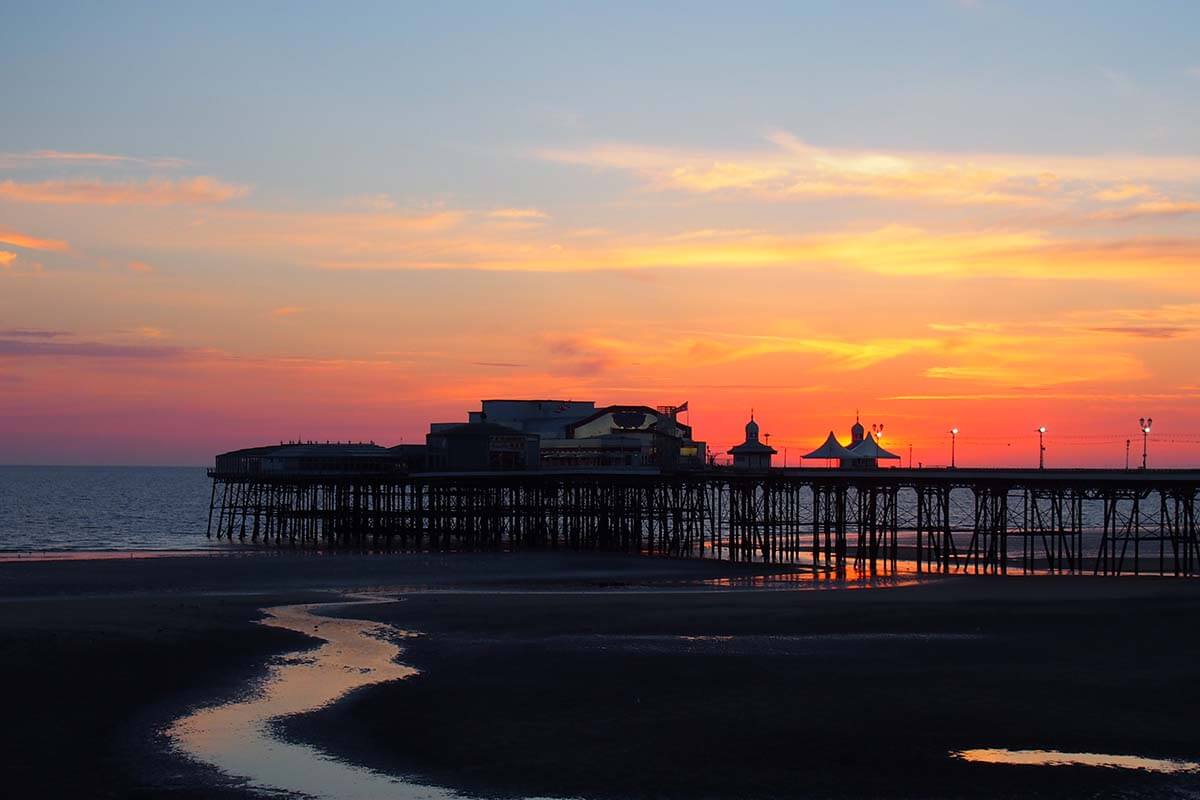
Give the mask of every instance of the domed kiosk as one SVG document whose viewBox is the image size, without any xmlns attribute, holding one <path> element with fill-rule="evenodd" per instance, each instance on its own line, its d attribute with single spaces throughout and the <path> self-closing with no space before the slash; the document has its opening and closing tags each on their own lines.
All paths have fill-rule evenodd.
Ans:
<svg viewBox="0 0 1200 800">
<path fill-rule="evenodd" d="M 745 441 L 727 451 L 734 457 L 734 469 L 764 471 L 769 469 L 771 464 L 771 457 L 778 451 L 759 441 L 759 427 L 754 418 L 752 411 L 751 417 L 745 428 Z"/>
</svg>

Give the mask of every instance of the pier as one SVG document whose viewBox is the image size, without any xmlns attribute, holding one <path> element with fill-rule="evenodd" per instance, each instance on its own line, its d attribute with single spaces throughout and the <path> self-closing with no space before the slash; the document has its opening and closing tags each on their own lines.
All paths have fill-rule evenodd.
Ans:
<svg viewBox="0 0 1200 800">
<path fill-rule="evenodd" d="M 917 573 L 1010 575 L 1031 574 L 1195 576 L 1200 573 L 1200 545 L 1196 525 L 1200 470 L 938 469 L 773 469 L 755 473 L 718 469 L 666 472 L 613 469 L 408 473 L 382 462 L 353 469 L 270 472 L 218 463 L 212 477 L 208 535 L 217 539 L 270 545 L 409 550 L 562 549 L 805 566 L 826 575 Z"/>
</svg>

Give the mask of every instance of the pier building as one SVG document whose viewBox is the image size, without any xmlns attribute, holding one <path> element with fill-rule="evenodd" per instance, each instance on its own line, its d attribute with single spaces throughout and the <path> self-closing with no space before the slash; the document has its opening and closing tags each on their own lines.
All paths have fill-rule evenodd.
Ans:
<svg viewBox="0 0 1200 800">
<path fill-rule="evenodd" d="M 691 427 L 680 422 L 674 408 L 666 410 L 642 405 L 613 405 L 597 408 L 594 401 L 555 400 L 490 399 L 482 401 L 480 410 L 468 412 L 468 426 L 499 425 L 511 432 L 530 437 L 536 444 L 536 456 L 528 452 L 522 466 L 505 468 L 588 468 L 592 467 L 673 469 L 704 467 L 707 453 L 705 442 L 694 440 Z M 433 470 L 463 468 L 461 459 L 442 456 L 448 452 L 443 435 L 454 430 L 452 436 L 461 438 L 480 428 L 463 428 L 462 423 L 434 423 L 427 438 L 429 445 L 428 468 Z M 474 456 L 467 460 L 473 464 L 481 462 L 482 458 Z M 501 447 L 512 447 L 511 442 L 503 441 Z M 497 433 L 497 441 L 504 439 Z"/>
<path fill-rule="evenodd" d="M 258 475 L 311 475 L 385 473 L 397 471 L 396 456 L 390 449 L 371 443 L 309 442 L 297 441 L 257 447 L 245 448 L 218 455 L 214 464 L 219 472 Z"/>
<path fill-rule="evenodd" d="M 426 436 L 426 469 L 431 471 L 444 470 L 454 471 L 471 470 L 520 470 L 537 468 L 539 461 L 539 436 L 492 422 L 470 422 L 433 430 Z"/>
<path fill-rule="evenodd" d="M 760 429 L 751 411 L 751 417 L 745 427 L 745 439 L 742 443 L 731 448 L 727 453 L 733 456 L 735 469 L 747 471 L 768 470 L 771 465 L 771 458 L 777 451 L 759 440 Z"/>
<path fill-rule="evenodd" d="M 541 462 L 548 467 L 656 467 L 666 469 L 704 467 L 706 443 L 694 440 L 691 427 L 679 422 L 676 415 L 643 405 L 611 405 L 567 425 L 564 438 L 541 440 Z"/>
</svg>

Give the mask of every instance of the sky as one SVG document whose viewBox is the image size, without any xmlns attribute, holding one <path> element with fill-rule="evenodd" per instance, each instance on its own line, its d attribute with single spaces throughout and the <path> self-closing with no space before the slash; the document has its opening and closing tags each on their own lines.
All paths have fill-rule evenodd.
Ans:
<svg viewBox="0 0 1200 800">
<path fill-rule="evenodd" d="M 1047 466 L 1120 466 L 1141 461 L 1140 417 L 1151 415 L 1150 466 L 1191 466 L 1200 461 L 1200 6 L 1192 2 L 1100 3 L 926 0 L 909 3 L 460 3 L 4 4 L 0 46 L 0 463 L 205 464 L 221 450 L 293 439 L 422 442 L 430 421 L 462 420 L 484 398 L 523 397 L 688 405 L 695 434 L 720 451 L 740 441 L 751 410 L 789 465 L 834 430 L 845 440 L 854 417 L 885 427 L 884 444 L 915 464 L 948 464 L 951 427 L 958 427 L 958 465 L 1036 464 L 1038 426 L 1046 426 Z"/>
</svg>

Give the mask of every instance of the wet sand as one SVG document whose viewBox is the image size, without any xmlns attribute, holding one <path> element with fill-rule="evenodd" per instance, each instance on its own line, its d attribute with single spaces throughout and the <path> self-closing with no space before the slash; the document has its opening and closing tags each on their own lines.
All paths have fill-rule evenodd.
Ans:
<svg viewBox="0 0 1200 800">
<path fill-rule="evenodd" d="M 679 797 L 835 797 L 1186 796 L 1200 790 L 1200 777 L 1083 766 L 1042 767 L 968 763 L 951 752 L 998 747 L 1195 760 L 1200 750 L 1192 714 L 1199 707 L 1200 584 L 1161 579 L 963 578 L 871 591 L 696 591 L 730 570 L 722 565 L 601 556 L 507 555 L 387 556 L 255 554 L 188 559 L 0 564 L 0 657 L 9 723 L 0 729 L 0 760 L 15 796 L 245 797 L 253 791 L 171 751 L 159 731 L 190 708 L 245 694 L 250 681 L 265 674 L 270 657 L 320 643 L 293 631 L 253 623 L 265 607 L 328 600 L 339 591 L 376 591 L 401 602 L 347 607 L 333 613 L 424 633 L 404 642 L 401 660 L 421 670 L 417 676 L 360 690 L 321 711 L 288 718 L 276 728 L 293 740 L 362 764 L 482 796 Z"/>
</svg>

